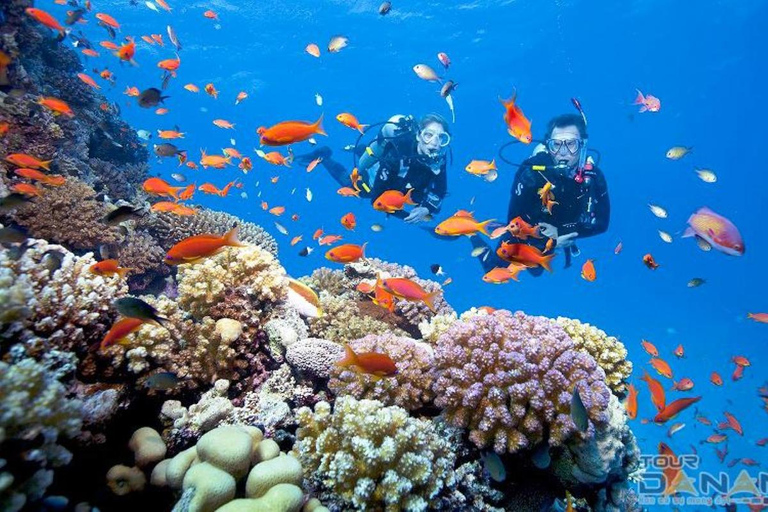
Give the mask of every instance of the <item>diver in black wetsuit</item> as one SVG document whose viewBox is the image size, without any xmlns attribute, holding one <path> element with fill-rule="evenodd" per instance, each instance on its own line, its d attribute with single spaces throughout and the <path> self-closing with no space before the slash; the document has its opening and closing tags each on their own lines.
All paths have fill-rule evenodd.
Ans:
<svg viewBox="0 0 768 512">
<path fill-rule="evenodd" d="M 513 183 L 508 211 L 507 222 L 519 216 L 526 222 L 540 228 L 541 239 L 529 238 L 526 242 L 543 250 L 548 238 L 554 239 L 556 248 L 565 251 L 566 267 L 570 266 L 571 256 L 579 254 L 575 241 L 605 232 L 608 228 L 610 215 L 610 204 L 606 181 L 602 171 L 586 157 L 586 123 L 581 115 L 564 114 L 553 119 L 548 124 L 546 140 L 536 148 L 533 155 L 520 165 Z M 548 182 L 553 184 L 552 190 L 556 203 L 549 214 L 537 192 Z M 482 263 L 486 272 L 498 266 L 509 265 L 493 252 Z M 487 246 L 486 242 L 477 235 L 471 238 L 474 247 Z M 528 270 L 533 275 L 540 275 L 544 269 L 537 267 Z M 520 242 L 508 234 L 500 241 Z"/>
<path fill-rule="evenodd" d="M 445 150 L 450 142 L 449 126 L 446 120 L 437 114 L 429 114 L 417 121 L 410 116 L 396 115 L 384 123 L 378 135 L 361 156 L 358 165 L 358 172 L 361 176 L 360 197 L 370 197 L 372 203 L 386 190 L 398 190 L 405 194 L 408 189 L 413 189 L 411 197 L 416 204 L 409 212 L 402 210 L 391 214 L 410 223 L 425 221 L 439 211 L 447 190 L 447 159 Z M 324 158 L 321 163 L 341 186 L 351 186 L 350 171 L 342 164 L 331 159 L 331 148 L 324 147 L 296 158 L 300 161 L 307 162 L 318 157 Z"/>
</svg>

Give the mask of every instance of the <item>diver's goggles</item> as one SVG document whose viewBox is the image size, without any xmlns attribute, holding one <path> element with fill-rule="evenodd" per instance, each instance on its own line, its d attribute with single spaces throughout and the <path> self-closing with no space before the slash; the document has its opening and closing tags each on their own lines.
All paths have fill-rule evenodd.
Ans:
<svg viewBox="0 0 768 512">
<path fill-rule="evenodd" d="M 429 129 L 423 129 L 419 134 L 421 139 L 424 144 L 430 144 L 436 138 L 438 138 L 439 145 L 442 147 L 446 147 L 450 144 L 451 136 L 446 132 L 440 132 L 439 134 L 433 130 Z"/>
<path fill-rule="evenodd" d="M 573 138 L 571 139 L 548 139 L 546 142 L 547 149 L 554 154 L 559 153 L 562 148 L 565 146 L 570 154 L 576 154 L 579 150 L 582 144 L 582 139 Z"/>
</svg>

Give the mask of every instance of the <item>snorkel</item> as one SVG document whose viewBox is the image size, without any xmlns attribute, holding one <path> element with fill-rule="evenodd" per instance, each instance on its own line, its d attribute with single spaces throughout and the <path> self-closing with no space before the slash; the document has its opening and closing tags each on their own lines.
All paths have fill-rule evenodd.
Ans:
<svg viewBox="0 0 768 512">
<path fill-rule="evenodd" d="M 574 180 L 575 181 L 580 184 L 584 182 L 584 172 L 587 162 L 587 152 L 588 138 L 585 138 L 582 142 L 580 150 L 578 167 Z M 587 126 L 587 119 L 583 109 L 578 99 L 573 97 L 571 101 L 582 117 L 585 127 Z"/>
</svg>

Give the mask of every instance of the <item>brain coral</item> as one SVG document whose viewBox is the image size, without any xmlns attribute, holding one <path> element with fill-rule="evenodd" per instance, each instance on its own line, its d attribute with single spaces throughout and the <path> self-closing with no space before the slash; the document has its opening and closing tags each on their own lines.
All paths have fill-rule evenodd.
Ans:
<svg viewBox="0 0 768 512">
<path fill-rule="evenodd" d="M 415 410 L 431 401 L 434 396 L 431 387 L 433 381 L 432 364 L 433 349 L 428 344 L 389 333 L 379 335 L 370 335 L 350 342 L 349 346 L 357 353 L 374 352 L 387 354 L 396 364 L 397 374 L 382 378 L 356 371 L 352 368 L 344 368 L 334 365 L 329 383 L 329 388 L 336 396 L 349 395 L 359 398 L 379 400 L 386 405 L 395 405 L 408 410 Z"/>
<path fill-rule="evenodd" d="M 453 486 L 455 456 L 446 440 L 439 436 L 433 424 L 429 421 L 411 418 L 404 409 L 397 407 L 385 407 L 376 400 L 357 400 L 349 396 L 337 398 L 332 413 L 330 404 L 323 402 L 316 404 L 314 412 L 305 406 L 296 412 L 299 425 L 294 452 L 301 461 L 306 477 L 315 485 L 331 490 L 350 507 L 360 510 L 367 509 L 393 511 L 405 510 L 418 511 L 426 510 L 444 488 Z"/>
<path fill-rule="evenodd" d="M 578 431 L 569 413 L 572 393 L 576 384 L 592 424 L 602 425 L 607 421 L 606 410 L 611 392 L 604 383 L 605 374 L 590 356 L 577 350 L 565 331 L 552 320 L 502 310 L 490 315 L 479 315 L 455 322 L 440 338 L 435 349 L 434 367 L 438 375 L 433 387 L 436 394 L 435 404 L 444 409 L 450 423 L 470 430 L 470 439 L 479 447 L 492 446 L 497 453 L 515 452 L 546 440 L 553 446 L 559 445 Z"/>
</svg>

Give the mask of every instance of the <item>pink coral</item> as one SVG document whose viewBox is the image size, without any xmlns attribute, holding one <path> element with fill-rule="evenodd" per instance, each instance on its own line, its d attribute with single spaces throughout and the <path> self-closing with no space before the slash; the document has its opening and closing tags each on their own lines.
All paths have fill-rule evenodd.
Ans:
<svg viewBox="0 0 768 512">
<path fill-rule="evenodd" d="M 573 390 L 577 386 L 591 422 L 599 426 L 607 421 L 606 411 L 610 392 L 604 382 L 605 374 L 592 357 L 575 349 L 573 342 L 561 327 L 549 319 L 501 310 L 491 315 L 475 316 L 455 323 L 439 339 L 435 350 L 434 367 L 438 375 L 433 386 L 436 395 L 435 404 L 445 409 L 447 419 L 454 425 L 470 429 L 470 439 L 479 447 L 492 446 L 497 453 L 515 452 L 547 440 L 552 447 L 559 445 L 578 431 L 569 413 Z"/>
<path fill-rule="evenodd" d="M 358 372 L 351 368 L 334 367 L 331 371 L 331 378 L 328 388 L 336 395 L 351 395 L 358 399 L 380 400 L 385 406 L 396 405 L 408 410 L 418 409 L 433 399 L 434 395 L 431 389 L 434 376 L 432 372 L 433 348 L 425 343 L 408 338 L 387 333 L 379 335 L 370 335 L 350 342 L 349 346 L 357 353 L 374 352 L 386 354 L 394 361 L 397 368 L 397 374 L 383 378 Z"/>
</svg>

